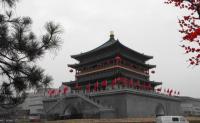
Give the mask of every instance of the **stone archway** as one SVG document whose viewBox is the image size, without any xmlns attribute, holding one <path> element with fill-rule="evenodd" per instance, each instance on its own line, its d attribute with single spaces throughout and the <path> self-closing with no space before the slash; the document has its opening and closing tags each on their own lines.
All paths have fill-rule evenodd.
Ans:
<svg viewBox="0 0 200 123">
<path fill-rule="evenodd" d="M 155 115 L 157 116 L 161 116 L 165 115 L 165 111 L 164 106 L 160 103 L 158 104 L 157 105 L 155 109 Z"/>
<path fill-rule="evenodd" d="M 71 105 L 67 105 L 69 106 L 66 106 L 62 114 L 65 116 L 71 116 L 71 108 L 70 110 Z"/>
<path fill-rule="evenodd" d="M 83 118 L 83 114 L 82 113 L 77 107 L 77 106 L 72 105 L 68 105 L 65 109 L 63 113 L 64 117 L 65 115 L 66 117 L 71 119 L 76 118 L 76 119 L 79 118 Z"/>
</svg>

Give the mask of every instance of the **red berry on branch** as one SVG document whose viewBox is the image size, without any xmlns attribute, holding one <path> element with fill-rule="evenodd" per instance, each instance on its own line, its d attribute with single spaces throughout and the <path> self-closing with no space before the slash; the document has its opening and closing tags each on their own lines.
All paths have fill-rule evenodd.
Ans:
<svg viewBox="0 0 200 123">
<path fill-rule="evenodd" d="M 196 52 L 200 52 L 200 49 L 196 49 Z"/>
<path fill-rule="evenodd" d="M 196 62 L 192 61 L 190 63 L 191 65 L 195 65 L 193 64 Z"/>
<path fill-rule="evenodd" d="M 197 56 L 198 60 L 200 58 L 200 54 L 198 54 Z"/>
<path fill-rule="evenodd" d="M 184 19 L 187 20 L 191 17 L 188 16 L 184 16 Z"/>
</svg>

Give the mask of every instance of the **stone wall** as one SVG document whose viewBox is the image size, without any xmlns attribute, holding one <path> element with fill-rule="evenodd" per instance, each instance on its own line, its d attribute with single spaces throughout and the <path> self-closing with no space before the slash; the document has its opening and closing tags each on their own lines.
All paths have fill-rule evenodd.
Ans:
<svg viewBox="0 0 200 123">
<path fill-rule="evenodd" d="M 154 95 L 149 94 L 134 92 L 136 91 L 125 90 L 123 91 L 118 91 L 114 93 L 113 92 L 105 94 L 93 95 L 96 101 L 97 100 L 101 102 L 99 103 L 112 107 L 114 110 L 114 117 L 118 118 L 129 117 L 149 117 L 159 115 L 180 115 L 181 113 L 180 104 L 180 100 L 176 98 L 163 95 L 158 95 L 160 94 Z"/>
<path fill-rule="evenodd" d="M 48 114 L 57 114 L 61 116 L 66 115 L 71 113 L 76 114 L 77 112 L 80 116 L 81 114 L 80 118 L 101 117 L 99 118 L 114 118 L 137 117 L 150 117 L 158 115 L 180 115 L 180 101 L 179 99 L 175 97 L 171 97 L 164 95 L 153 93 L 147 92 L 143 92 L 139 90 L 120 89 L 122 90 L 101 91 L 103 92 L 85 94 L 89 98 L 84 100 L 85 99 L 78 97 L 80 96 L 71 96 L 69 95 L 65 97 L 60 98 L 59 96 L 55 102 L 55 99 L 51 99 L 44 101 L 44 107 Z M 113 109 L 111 110 L 113 111 L 109 110 L 110 111 L 104 110 L 102 112 L 101 107 L 108 107 L 108 109 Z"/>
<path fill-rule="evenodd" d="M 160 115 L 180 115 L 180 103 L 179 101 L 167 99 L 168 98 L 153 97 L 142 95 L 127 94 L 127 117 L 146 117 Z"/>
</svg>

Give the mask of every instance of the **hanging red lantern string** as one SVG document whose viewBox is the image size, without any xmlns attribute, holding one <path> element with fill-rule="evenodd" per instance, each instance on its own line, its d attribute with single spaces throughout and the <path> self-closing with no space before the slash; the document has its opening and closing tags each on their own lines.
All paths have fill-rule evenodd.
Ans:
<svg viewBox="0 0 200 123">
<path fill-rule="evenodd" d="M 98 81 L 94 84 L 94 91 L 98 91 L 99 84 Z"/>
<path fill-rule="evenodd" d="M 132 88 L 133 86 L 133 80 L 130 80 L 129 83 L 129 87 Z"/>
<path fill-rule="evenodd" d="M 125 87 L 128 85 L 128 81 L 127 78 L 124 77 L 122 81 L 122 86 Z"/>
<path fill-rule="evenodd" d="M 66 94 L 68 90 L 68 88 L 69 87 L 65 86 L 64 85 L 63 94 Z"/>
<path fill-rule="evenodd" d="M 51 95 L 54 95 L 55 94 L 55 90 L 54 89 L 51 91 Z"/>
<path fill-rule="evenodd" d="M 48 96 L 52 96 L 52 90 L 48 90 Z"/>
<path fill-rule="evenodd" d="M 135 87 L 138 88 L 140 88 L 140 83 L 138 79 L 135 83 Z"/>
<path fill-rule="evenodd" d="M 105 90 L 107 86 L 107 80 L 103 80 L 101 84 L 101 85 L 103 88 Z"/>
<path fill-rule="evenodd" d="M 116 79 L 117 78 L 113 79 L 111 84 L 112 88 L 113 90 L 114 88 L 114 87 L 116 84 Z"/>
<path fill-rule="evenodd" d="M 90 91 L 90 84 L 89 82 L 86 86 L 86 92 L 89 93 Z"/>
</svg>

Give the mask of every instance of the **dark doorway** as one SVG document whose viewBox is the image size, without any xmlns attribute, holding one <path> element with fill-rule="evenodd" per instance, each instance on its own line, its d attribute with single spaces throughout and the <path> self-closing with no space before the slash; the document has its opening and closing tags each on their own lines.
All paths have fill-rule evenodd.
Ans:
<svg viewBox="0 0 200 123">
<path fill-rule="evenodd" d="M 157 116 L 161 116 L 165 115 L 165 112 L 164 107 L 160 102 L 156 107 L 155 112 L 156 117 Z"/>
<path fill-rule="evenodd" d="M 83 118 L 83 116 L 82 112 L 75 107 L 71 105 L 65 110 L 64 114 L 65 116 L 66 117 L 70 119 L 79 119 Z"/>
</svg>

